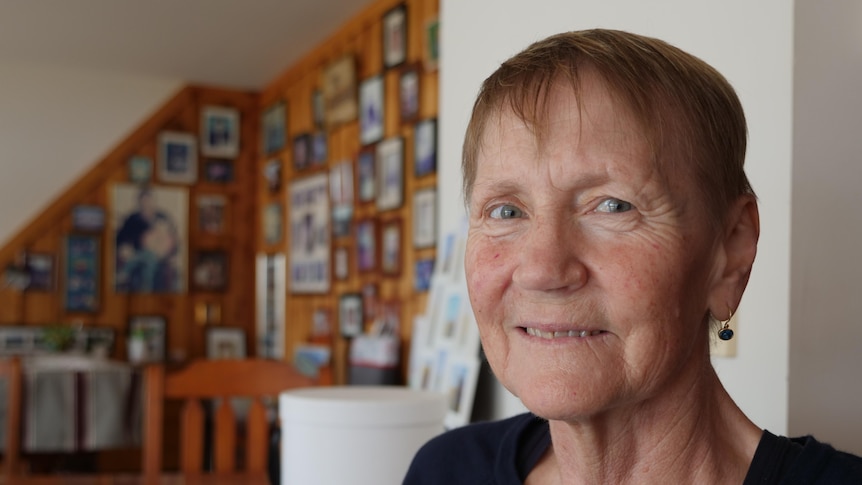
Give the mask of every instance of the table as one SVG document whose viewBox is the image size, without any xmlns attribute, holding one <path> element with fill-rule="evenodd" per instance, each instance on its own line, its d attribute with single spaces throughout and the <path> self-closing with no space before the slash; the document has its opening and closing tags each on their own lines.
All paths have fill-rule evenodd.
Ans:
<svg viewBox="0 0 862 485">
<path fill-rule="evenodd" d="M 22 358 L 23 379 L 22 438 L 22 450 L 31 453 L 69 453 L 133 447 L 140 444 L 141 401 L 140 396 L 140 374 L 131 366 L 126 363 L 71 354 L 49 354 Z M 0 390 L 0 406 L 5 406 L 5 384 Z M 5 420 L 0 420 L 0 436 L 5 436 Z"/>
<path fill-rule="evenodd" d="M 167 473 L 153 479 L 148 479 L 141 475 L 119 474 L 69 475 L 50 475 L 15 477 L 9 483 L 16 485 L 270 485 L 266 474 L 240 473 L 230 474 L 185 475 L 173 473 Z M 0 483 L 4 483 L 1 478 Z"/>
</svg>

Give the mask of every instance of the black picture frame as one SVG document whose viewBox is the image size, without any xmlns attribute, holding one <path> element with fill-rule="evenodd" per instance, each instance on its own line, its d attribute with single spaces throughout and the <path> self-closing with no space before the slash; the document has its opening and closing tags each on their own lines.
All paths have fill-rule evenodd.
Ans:
<svg viewBox="0 0 862 485">
<path fill-rule="evenodd" d="M 408 20 L 407 4 L 402 3 L 388 10 L 383 14 L 382 21 L 382 35 L 383 61 L 385 69 L 395 67 L 401 64 L 406 60 L 408 48 L 408 34 L 407 30 Z"/>
<path fill-rule="evenodd" d="M 94 313 L 98 311 L 100 306 L 101 246 L 100 237 L 92 235 L 69 234 L 65 237 L 64 242 L 63 274 L 64 278 L 64 309 L 68 312 L 77 312 Z"/>
<path fill-rule="evenodd" d="M 232 182 L 234 179 L 234 165 L 232 160 L 222 159 L 206 159 L 204 162 L 204 181 L 219 184 L 226 184 Z"/>
<path fill-rule="evenodd" d="M 223 291 L 227 288 L 229 277 L 229 257 L 227 251 L 223 250 L 200 250 L 195 253 L 192 268 L 192 278 L 193 288 L 200 291 Z"/>
<path fill-rule="evenodd" d="M 420 178 L 437 172 L 437 118 L 430 118 L 419 121 L 415 126 L 414 131 L 414 173 L 415 177 Z"/>
</svg>

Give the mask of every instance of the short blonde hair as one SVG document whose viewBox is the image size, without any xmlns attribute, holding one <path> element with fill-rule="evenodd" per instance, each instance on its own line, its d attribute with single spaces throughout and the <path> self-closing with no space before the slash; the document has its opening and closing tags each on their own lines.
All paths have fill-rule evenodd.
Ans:
<svg viewBox="0 0 862 485">
<path fill-rule="evenodd" d="M 525 122 L 541 141 L 548 108 L 547 101 L 553 84 L 560 81 L 570 82 L 577 98 L 579 90 L 579 70 L 587 68 L 596 73 L 606 82 L 610 92 L 632 112 L 652 147 L 655 162 L 690 170 L 704 195 L 703 203 L 716 223 L 721 223 L 730 203 L 741 194 L 754 194 L 743 168 L 747 139 L 747 128 L 742 106 L 734 90 L 723 76 L 705 62 L 661 40 L 615 30 L 596 29 L 558 34 L 535 43 L 502 64 L 481 86 L 466 133 L 462 156 L 463 188 L 468 205 L 475 179 L 477 159 L 486 127 L 490 118 L 508 109 Z M 663 158 L 662 151 L 668 148 L 676 155 Z"/>
</svg>

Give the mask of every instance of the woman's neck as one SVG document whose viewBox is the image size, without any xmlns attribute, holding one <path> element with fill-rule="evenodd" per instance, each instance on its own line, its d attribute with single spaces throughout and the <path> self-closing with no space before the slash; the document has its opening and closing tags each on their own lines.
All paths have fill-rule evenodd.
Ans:
<svg viewBox="0 0 862 485">
<path fill-rule="evenodd" d="M 711 366 L 707 362 L 700 376 L 683 382 L 656 398 L 574 422 L 550 421 L 552 445 L 528 478 L 526 484 L 635 483 L 639 484 L 660 483 L 742 483 L 762 433 L 738 408 L 724 389 Z"/>
</svg>

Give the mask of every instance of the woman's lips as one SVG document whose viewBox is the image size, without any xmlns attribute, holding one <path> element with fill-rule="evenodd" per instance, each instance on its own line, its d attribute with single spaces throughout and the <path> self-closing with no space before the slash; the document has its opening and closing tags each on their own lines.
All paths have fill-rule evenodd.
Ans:
<svg viewBox="0 0 862 485">
<path fill-rule="evenodd" d="M 542 331 L 542 330 L 530 327 L 524 327 L 525 331 L 528 335 L 545 339 L 568 338 L 574 337 L 581 338 L 598 335 L 605 332 L 601 330 L 579 330 L 557 331 Z"/>
</svg>

